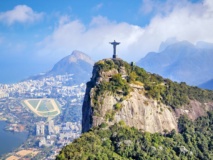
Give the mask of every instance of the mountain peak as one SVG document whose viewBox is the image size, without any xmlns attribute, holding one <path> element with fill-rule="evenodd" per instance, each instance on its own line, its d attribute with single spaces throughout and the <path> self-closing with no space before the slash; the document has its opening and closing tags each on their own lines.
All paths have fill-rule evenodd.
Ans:
<svg viewBox="0 0 213 160">
<path fill-rule="evenodd" d="M 80 51 L 76 50 L 75 50 L 71 53 L 72 54 L 67 57 L 65 57 L 68 61 L 69 63 L 73 62 L 77 62 L 78 60 L 82 60 L 92 65 L 94 64 L 94 63 L 90 57 L 84 53 Z"/>
<path fill-rule="evenodd" d="M 172 39 L 169 39 L 161 43 L 159 48 L 159 52 L 163 52 L 164 51 L 173 48 L 171 49 L 175 48 L 177 50 L 179 48 L 190 48 L 188 47 L 193 48 L 197 47 L 195 46 L 191 43 L 190 42 L 185 40 L 183 41 L 178 41 L 174 38 L 170 38 Z"/>
<path fill-rule="evenodd" d="M 82 52 L 75 50 L 69 55 L 65 57 L 55 64 L 51 71 L 48 72 L 47 75 L 56 75 L 71 74 L 75 75 L 74 78 L 76 83 L 80 83 L 85 82 L 89 79 L 91 75 L 90 74 L 92 70 L 92 67 L 94 63 L 92 59 L 87 55 Z"/>
<path fill-rule="evenodd" d="M 168 46 L 178 42 L 176 38 L 170 38 L 160 44 L 159 51 L 160 52 L 166 49 Z"/>
<path fill-rule="evenodd" d="M 192 50 L 197 48 L 191 43 L 187 41 L 181 41 L 174 43 L 166 47 L 164 51 L 168 50 L 167 51 L 173 50 L 177 51 L 176 50 L 181 52 L 187 50 Z"/>
</svg>

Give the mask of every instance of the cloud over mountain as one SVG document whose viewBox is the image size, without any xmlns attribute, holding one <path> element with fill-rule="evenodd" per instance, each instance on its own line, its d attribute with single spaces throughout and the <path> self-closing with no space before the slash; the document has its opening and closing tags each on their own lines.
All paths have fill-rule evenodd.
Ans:
<svg viewBox="0 0 213 160">
<path fill-rule="evenodd" d="M 109 47 L 109 42 L 115 39 L 116 40 L 122 42 L 118 47 L 118 52 L 119 56 L 125 59 L 136 61 L 151 51 L 158 51 L 160 45 L 162 41 L 166 41 L 168 38 L 175 37 L 178 41 L 186 40 L 194 44 L 198 41 L 202 40 L 208 42 L 213 42 L 213 33 L 211 29 L 213 25 L 213 6 L 211 0 L 205 0 L 201 3 L 194 3 L 184 0 L 175 3 L 170 0 L 163 2 L 146 1 L 146 6 L 143 2 L 144 10 L 147 14 L 153 13 L 153 17 L 147 26 L 140 26 L 131 24 L 124 22 L 118 22 L 110 20 L 106 17 L 100 16 L 94 17 L 91 21 L 89 25 L 87 25 L 77 19 L 73 20 L 67 16 L 66 21 L 62 21 L 64 16 L 60 19 L 58 24 L 52 33 L 39 43 L 39 51 L 42 55 L 49 54 L 56 56 L 62 53 L 66 53 L 73 49 L 80 49 L 97 59 L 108 57 L 113 50 Z M 155 7 L 148 9 L 151 3 L 159 4 L 162 8 L 156 11 Z"/>
<path fill-rule="evenodd" d="M 61 53 L 65 54 L 74 48 L 82 50 L 91 56 L 99 59 L 104 57 L 108 57 L 112 54 L 112 49 L 109 42 L 114 40 L 114 39 L 118 41 L 122 41 L 122 47 L 118 46 L 118 53 L 122 53 L 124 57 L 124 55 L 128 53 L 129 49 L 131 45 L 138 41 L 138 39 L 143 32 L 143 30 L 138 26 L 130 25 L 126 23 L 118 23 L 109 21 L 106 17 L 97 16 L 99 17 L 94 17 L 89 26 L 85 26 L 81 21 L 77 20 L 63 20 L 66 18 L 62 17 L 60 20 L 60 22 L 52 34 L 38 44 L 40 49 L 40 53 L 43 55 L 47 54 L 51 55 L 54 54 L 61 57 Z"/>
</svg>

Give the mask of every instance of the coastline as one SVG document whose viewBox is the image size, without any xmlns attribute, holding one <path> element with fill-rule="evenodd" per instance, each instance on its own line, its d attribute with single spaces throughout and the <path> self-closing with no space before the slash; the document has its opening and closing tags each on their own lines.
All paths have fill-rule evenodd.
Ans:
<svg viewBox="0 0 213 160">
<path fill-rule="evenodd" d="M 0 149 L 1 147 L 0 154 L 0 159 L 6 155 L 10 153 L 15 151 L 16 150 L 23 144 L 27 141 L 29 134 L 29 132 L 25 130 L 23 132 L 7 131 L 5 127 L 9 124 L 8 121 L 4 121 L 0 120 L 0 142 L 1 140 Z"/>
</svg>

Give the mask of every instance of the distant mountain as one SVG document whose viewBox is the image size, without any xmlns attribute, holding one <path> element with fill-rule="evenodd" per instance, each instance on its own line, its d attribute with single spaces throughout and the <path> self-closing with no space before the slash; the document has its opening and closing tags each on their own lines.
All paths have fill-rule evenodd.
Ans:
<svg viewBox="0 0 213 160">
<path fill-rule="evenodd" d="M 206 49 L 213 49 L 213 44 L 212 43 L 202 42 L 204 41 L 200 41 L 196 43 L 196 47 Z"/>
<path fill-rule="evenodd" d="M 78 84 L 83 82 L 87 82 L 90 78 L 92 73 L 92 68 L 94 63 L 92 59 L 89 56 L 82 52 L 76 50 L 72 52 L 72 54 L 65 57 L 55 64 L 51 70 L 46 73 L 41 74 L 36 76 L 30 77 L 30 79 L 38 79 L 49 76 L 63 75 L 66 74 L 73 74 L 73 81 L 70 83 L 74 84 Z"/>
<path fill-rule="evenodd" d="M 94 63 L 92 59 L 87 55 L 82 52 L 76 50 L 72 52 L 72 54 L 65 57 L 55 64 L 51 71 L 50 71 L 45 75 L 55 75 L 70 74 L 74 74 L 74 78 L 76 82 L 86 82 L 90 79 L 92 71 L 92 68 Z"/>
<path fill-rule="evenodd" d="M 159 74 L 165 77 L 179 82 L 183 81 L 191 85 L 196 85 L 204 83 L 208 80 L 213 78 L 213 71 L 212 73 L 213 67 L 213 44 L 210 43 L 200 42 L 194 45 L 186 41 L 171 43 L 167 47 L 163 43 L 164 49 L 158 53 L 154 52 L 149 53 L 136 64 L 150 72 Z"/>
<path fill-rule="evenodd" d="M 164 50 L 170 45 L 174 44 L 178 42 L 176 39 L 177 38 L 170 38 L 168 39 L 164 42 L 161 43 L 159 48 L 159 52 L 163 51 Z"/>
<path fill-rule="evenodd" d="M 84 72 L 88 73 L 88 72 L 92 70 L 93 62 L 90 57 L 83 53 L 79 51 L 73 51 L 72 54 L 65 57 L 55 64 L 51 71 L 48 72 L 48 74 L 58 75 L 61 74 L 78 74 Z"/>
<path fill-rule="evenodd" d="M 199 85 L 200 88 L 206 89 L 213 90 L 213 79 L 211 80 L 210 80 L 204 83 Z"/>
</svg>

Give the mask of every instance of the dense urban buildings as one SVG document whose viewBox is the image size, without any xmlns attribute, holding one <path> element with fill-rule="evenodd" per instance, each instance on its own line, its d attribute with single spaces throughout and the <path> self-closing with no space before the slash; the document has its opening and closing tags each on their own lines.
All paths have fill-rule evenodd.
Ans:
<svg viewBox="0 0 213 160">
<path fill-rule="evenodd" d="M 34 80 L 27 80 L 14 84 L 0 84 L 0 120 L 4 120 L 8 122 L 8 124 L 5 129 L 9 131 L 16 132 L 29 131 L 29 137 L 26 142 L 15 151 L 3 156 L 3 158 L 13 157 L 24 158 L 17 154 L 21 151 L 31 151 L 32 153 L 31 158 L 35 158 L 42 159 L 42 157 L 46 159 L 55 159 L 55 155 L 57 155 L 62 147 L 70 143 L 76 138 L 80 136 L 81 132 L 81 107 L 85 91 L 86 85 L 85 83 L 79 84 L 72 84 L 72 74 L 67 74 L 65 75 L 61 75 L 46 77 L 40 79 Z M 37 116 L 25 105 L 22 102 L 27 99 L 47 99 L 51 98 L 55 100 L 59 106 L 61 111 L 60 115 L 53 117 L 41 117 Z M 43 108 L 44 110 L 46 106 L 44 104 Z"/>
</svg>

